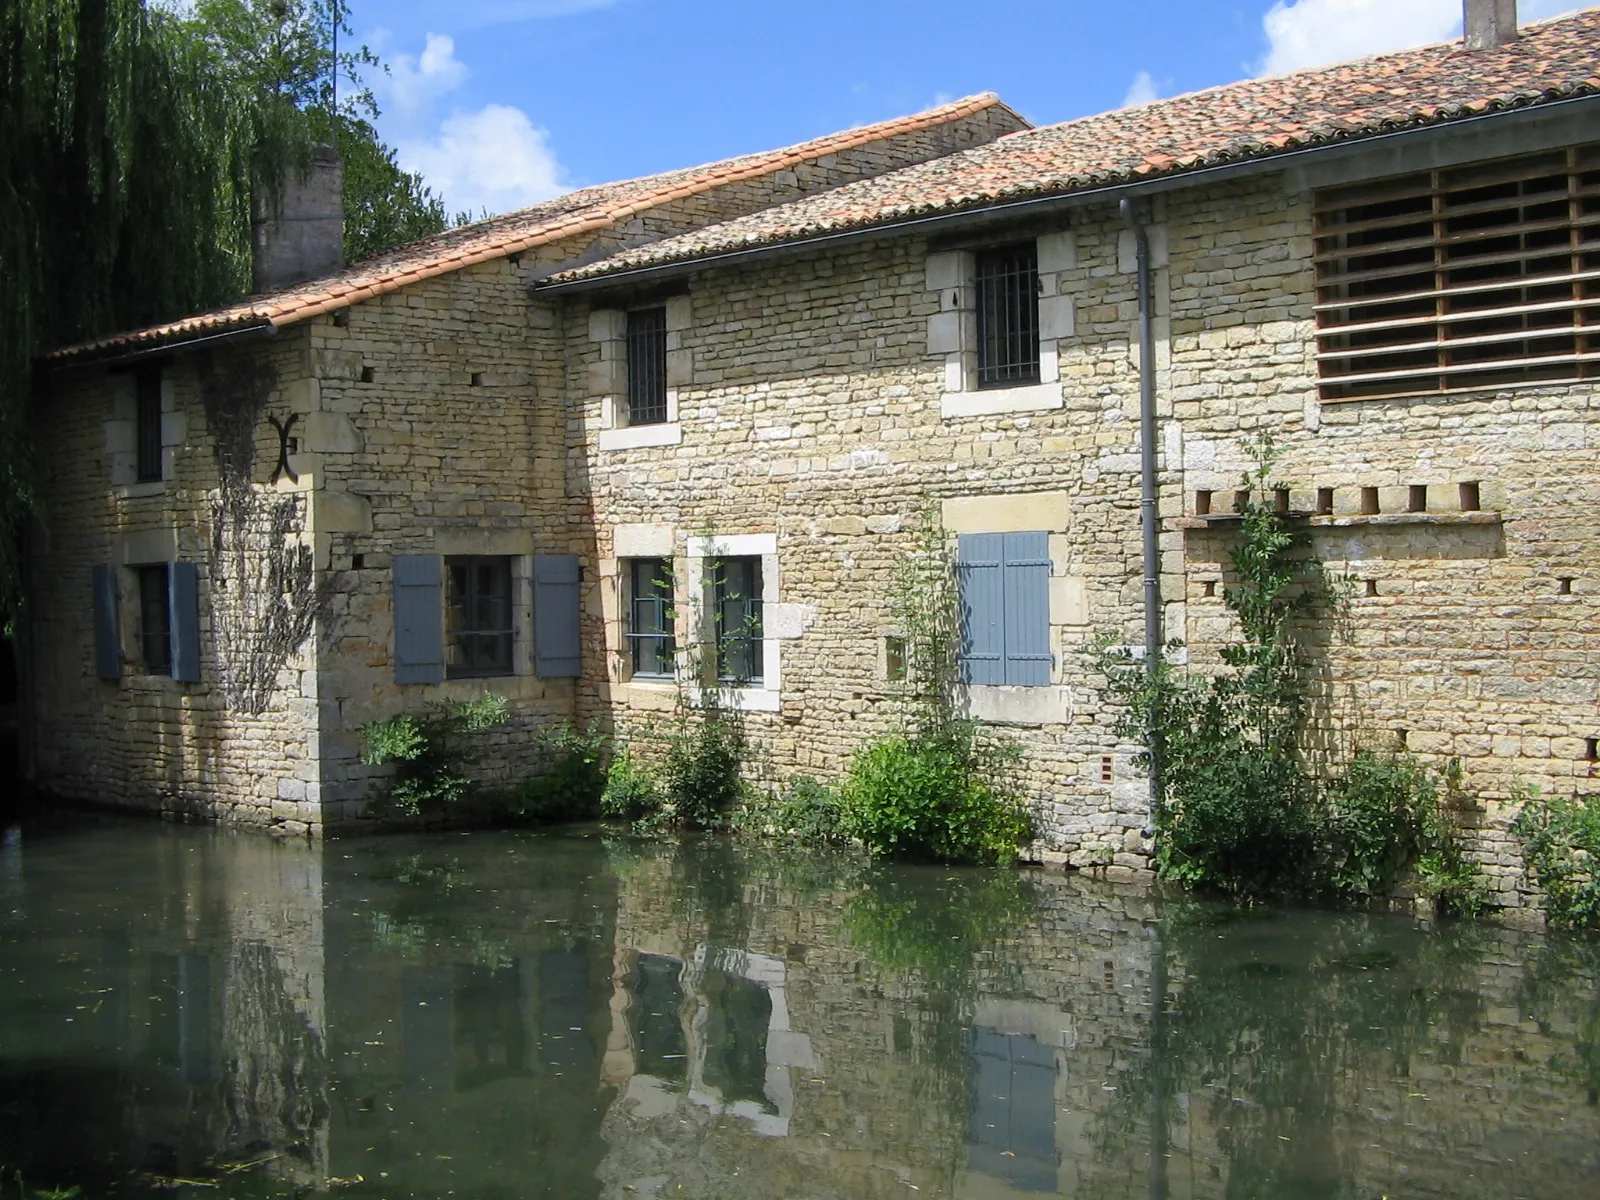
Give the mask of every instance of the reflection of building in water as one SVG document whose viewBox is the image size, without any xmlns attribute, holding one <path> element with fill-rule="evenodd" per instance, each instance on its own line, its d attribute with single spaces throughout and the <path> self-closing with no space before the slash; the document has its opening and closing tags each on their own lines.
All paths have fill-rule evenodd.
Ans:
<svg viewBox="0 0 1600 1200">
<path fill-rule="evenodd" d="M 605 1059 L 604 1081 L 621 1088 L 638 1115 L 647 1119 L 671 1111 L 684 1099 L 714 1114 L 730 1114 L 748 1121 L 757 1133 L 777 1138 L 787 1134 L 795 1103 L 794 1068 L 816 1073 L 819 1069 L 808 1036 L 792 1029 L 785 991 L 786 965 L 779 959 L 743 951 L 699 945 L 685 958 L 624 948 L 616 951 L 611 1031 Z"/>
</svg>

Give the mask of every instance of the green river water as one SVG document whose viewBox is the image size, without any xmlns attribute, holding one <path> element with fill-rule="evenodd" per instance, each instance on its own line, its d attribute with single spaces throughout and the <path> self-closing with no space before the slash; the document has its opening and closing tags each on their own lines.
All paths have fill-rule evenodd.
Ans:
<svg viewBox="0 0 1600 1200">
<path fill-rule="evenodd" d="M 1430 927 L 1401 915 L 1241 910 L 1058 873 L 868 867 L 853 858 L 716 840 L 657 844 L 587 827 L 549 833 L 477 832 L 294 845 L 217 830 L 88 817 L 6 829 L 0 847 L 0 1200 L 66 1194 L 87 1197 L 755 1197 L 1386 1197 L 1600 1198 L 1600 943 L 1470 922 Z"/>
</svg>

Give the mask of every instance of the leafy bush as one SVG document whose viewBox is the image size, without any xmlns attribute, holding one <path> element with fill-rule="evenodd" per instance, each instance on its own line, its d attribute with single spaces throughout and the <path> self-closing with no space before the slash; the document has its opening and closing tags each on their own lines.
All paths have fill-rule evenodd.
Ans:
<svg viewBox="0 0 1600 1200">
<path fill-rule="evenodd" d="M 1512 830 L 1524 840 L 1524 857 L 1545 893 L 1545 911 L 1551 924 L 1569 928 L 1600 929 L 1600 796 L 1545 799 L 1528 790 L 1519 794 L 1523 803 Z"/>
<path fill-rule="evenodd" d="M 622 749 L 612 760 L 600 799 L 601 812 L 604 817 L 614 820 L 637 821 L 657 812 L 661 807 L 661 798 L 654 774 L 636 759 L 628 749 Z"/>
<path fill-rule="evenodd" d="M 941 738 L 896 736 L 867 746 L 853 758 L 840 798 L 840 832 L 859 841 L 872 856 L 953 863 L 987 863 L 1009 861 L 1033 836 L 1033 825 L 1025 807 L 1004 785 L 1004 772 L 984 769 L 998 764 L 978 751 L 971 734 Z"/>
<path fill-rule="evenodd" d="M 1410 756 L 1363 751 L 1357 754 L 1341 777 L 1333 780 L 1328 789 L 1329 813 L 1334 839 L 1330 864 L 1331 884 L 1336 891 L 1357 897 L 1391 892 L 1402 872 L 1420 857 L 1439 798 L 1439 789 L 1426 767 Z"/>
<path fill-rule="evenodd" d="M 742 771 L 746 748 L 743 722 L 737 712 L 721 706 L 709 697 L 697 719 L 686 715 L 667 740 L 667 747 L 657 775 L 663 810 L 672 824 L 689 829 L 718 828 L 738 805 L 743 793 Z"/>
<path fill-rule="evenodd" d="M 564 722 L 555 728 L 540 731 L 534 736 L 540 757 L 540 771 L 511 789 L 502 800 L 503 815 L 516 820 L 544 823 L 590 820 L 601 816 L 601 798 L 607 783 L 606 759 L 611 739 L 592 725 L 581 733 Z"/>
<path fill-rule="evenodd" d="M 847 841 L 841 827 L 841 797 L 838 789 L 807 776 L 794 775 L 781 795 L 768 790 L 751 788 L 732 819 L 733 828 L 739 832 L 815 845 L 838 844 Z"/>
<path fill-rule="evenodd" d="M 471 701 L 430 703 L 421 715 L 405 715 L 361 726 L 363 764 L 377 766 L 394 763 L 396 774 L 382 797 L 371 806 L 377 814 L 396 813 L 409 816 L 435 813 L 464 799 L 475 786 L 464 771 L 477 756 L 469 739 L 473 735 L 505 723 L 509 717 L 505 698 L 488 694 Z"/>
</svg>

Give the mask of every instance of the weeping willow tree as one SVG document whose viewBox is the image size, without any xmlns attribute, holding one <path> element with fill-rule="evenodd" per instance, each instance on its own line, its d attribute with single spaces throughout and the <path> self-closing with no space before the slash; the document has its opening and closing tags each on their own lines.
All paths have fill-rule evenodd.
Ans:
<svg viewBox="0 0 1600 1200">
<path fill-rule="evenodd" d="M 334 55 L 333 29 L 348 33 L 346 0 L 4 0 L 0 5 L 0 324 L 0 599 L 13 606 L 19 597 L 18 533 L 34 505 L 28 462 L 26 414 L 36 359 L 52 348 L 206 309 L 241 297 L 249 287 L 252 195 L 276 197 L 288 172 L 306 167 L 315 142 L 343 137 L 362 165 L 346 205 L 363 214 L 356 250 L 364 254 L 444 227 L 443 208 L 418 179 L 398 168 L 369 125 L 376 112 L 370 92 L 353 81 L 378 62 L 363 46 Z M 334 116 L 335 76 L 350 80 Z"/>
</svg>

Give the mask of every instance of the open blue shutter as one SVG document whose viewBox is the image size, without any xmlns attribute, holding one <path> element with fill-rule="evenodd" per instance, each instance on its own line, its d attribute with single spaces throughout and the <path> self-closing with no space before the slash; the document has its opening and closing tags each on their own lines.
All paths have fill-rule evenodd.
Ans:
<svg viewBox="0 0 1600 1200">
<path fill-rule="evenodd" d="M 122 676 L 122 660 L 118 614 L 118 602 L 116 569 L 108 565 L 98 565 L 93 568 L 93 604 L 95 667 L 98 678 L 117 681 Z"/>
<path fill-rule="evenodd" d="M 958 549 L 961 606 L 963 671 L 966 682 L 978 685 L 1005 683 L 1004 640 L 1003 534 L 968 534 L 959 536 Z"/>
<path fill-rule="evenodd" d="M 439 556 L 394 556 L 393 564 L 395 631 L 395 679 L 398 684 L 417 684 L 438 682 L 444 679 L 442 567 Z"/>
<path fill-rule="evenodd" d="M 196 563 L 179 561 L 170 564 L 168 573 L 171 646 L 170 673 L 173 679 L 186 682 L 198 682 L 200 678 L 198 599 L 198 572 Z"/>
<path fill-rule="evenodd" d="M 1011 685 L 1044 686 L 1049 685 L 1052 665 L 1049 631 L 1049 581 L 1051 569 L 1047 532 L 1024 532 L 1003 535 L 1004 582 L 1004 682 Z"/>
<path fill-rule="evenodd" d="M 535 555 L 533 572 L 534 608 L 534 661 L 536 675 L 546 678 L 578 677 L 580 673 L 580 563 L 576 554 Z"/>
</svg>

